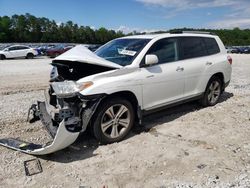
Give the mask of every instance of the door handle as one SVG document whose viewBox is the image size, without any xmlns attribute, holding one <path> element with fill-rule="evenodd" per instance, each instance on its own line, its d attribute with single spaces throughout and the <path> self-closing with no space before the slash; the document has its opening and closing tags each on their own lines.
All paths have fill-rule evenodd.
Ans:
<svg viewBox="0 0 250 188">
<path fill-rule="evenodd" d="M 184 71 L 184 68 L 182 67 L 177 67 L 176 71 L 179 72 Z"/>
<path fill-rule="evenodd" d="M 206 62 L 206 65 L 210 66 L 211 65 L 214 63 L 210 62 Z"/>
<path fill-rule="evenodd" d="M 153 75 L 148 75 L 150 76 L 146 76 L 146 78 L 151 78 L 155 76 Z"/>
</svg>

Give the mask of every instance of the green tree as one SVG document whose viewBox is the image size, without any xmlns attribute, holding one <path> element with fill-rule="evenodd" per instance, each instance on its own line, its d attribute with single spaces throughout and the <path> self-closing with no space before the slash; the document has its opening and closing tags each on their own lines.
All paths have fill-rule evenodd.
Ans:
<svg viewBox="0 0 250 188">
<path fill-rule="evenodd" d="M 64 43 L 69 42 L 74 43 L 103 44 L 115 38 L 124 36 L 124 34 L 120 31 L 109 30 L 103 27 L 97 29 L 93 29 L 88 26 L 80 26 L 76 24 L 71 21 L 64 23 L 59 24 L 54 21 L 44 17 L 36 17 L 30 14 L 26 13 L 25 15 L 14 15 L 10 17 L 6 16 L 0 17 L 0 42 L 62 42 Z M 241 29 L 237 28 L 231 29 L 204 29 L 182 28 L 177 28 L 167 31 L 159 31 L 155 33 L 162 33 L 171 31 L 190 30 L 195 30 L 206 31 L 214 33 L 218 35 L 222 40 L 225 45 L 250 45 L 250 29 Z M 134 31 L 127 35 L 145 34 Z"/>
<path fill-rule="evenodd" d="M 0 17 L 0 41 L 5 42 L 11 41 L 11 19 L 7 16 L 3 16 L 5 17 Z"/>
</svg>

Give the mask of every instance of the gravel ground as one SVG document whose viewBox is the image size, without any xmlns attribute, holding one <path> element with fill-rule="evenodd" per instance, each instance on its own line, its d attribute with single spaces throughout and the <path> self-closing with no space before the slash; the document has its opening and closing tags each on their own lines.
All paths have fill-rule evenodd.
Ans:
<svg viewBox="0 0 250 188">
<path fill-rule="evenodd" d="M 195 102 L 182 105 L 148 116 L 144 120 L 144 127 L 134 129 L 125 141 L 108 145 L 99 145 L 89 134 L 83 134 L 71 147 L 47 156 L 39 157 L 43 168 L 43 173 L 32 176 L 25 176 L 23 161 L 36 157 L 5 148 L 0 146 L 0 187 L 77 187 L 81 186 L 92 187 L 162 187 L 250 187 L 250 55 L 233 55 L 233 69 L 232 80 L 218 104 L 214 107 L 202 108 Z M 40 123 L 32 124 L 26 123 L 27 110 L 31 103 L 43 99 L 43 90 L 47 85 L 51 59 L 42 58 L 31 60 L 12 60 L 0 61 L 0 138 L 13 137 L 37 143 L 46 143 L 49 139 L 47 133 L 42 129 Z"/>
</svg>

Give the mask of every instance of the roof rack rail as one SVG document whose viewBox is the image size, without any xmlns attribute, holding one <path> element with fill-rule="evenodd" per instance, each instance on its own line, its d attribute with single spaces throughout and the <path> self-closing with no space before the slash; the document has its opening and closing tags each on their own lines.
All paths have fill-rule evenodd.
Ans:
<svg viewBox="0 0 250 188">
<path fill-rule="evenodd" d="M 187 31 L 177 30 L 175 31 L 171 31 L 170 34 L 177 34 L 188 33 L 193 34 L 191 33 L 196 34 L 204 34 L 217 35 L 215 33 L 203 31 L 191 31 L 193 30 Z"/>
</svg>

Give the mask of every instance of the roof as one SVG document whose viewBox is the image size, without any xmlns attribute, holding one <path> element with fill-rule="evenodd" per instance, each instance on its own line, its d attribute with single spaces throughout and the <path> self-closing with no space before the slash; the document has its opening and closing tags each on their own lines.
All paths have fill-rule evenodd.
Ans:
<svg viewBox="0 0 250 188">
<path fill-rule="evenodd" d="M 20 44 L 21 45 L 17 44 L 14 44 L 16 45 L 10 45 L 7 47 L 14 47 L 19 46 L 28 47 L 31 48 L 29 46 Z"/>
<path fill-rule="evenodd" d="M 213 37 L 216 35 L 212 35 L 208 33 L 194 33 L 188 32 L 190 33 L 169 33 L 153 34 L 138 35 L 134 35 L 122 37 L 122 38 L 129 39 L 151 39 L 158 38 L 158 39 L 162 38 L 171 37 L 188 36 L 206 37 Z"/>
<path fill-rule="evenodd" d="M 169 35 L 169 33 L 166 33 L 162 34 L 152 34 L 138 35 L 134 35 L 122 37 L 122 38 L 126 38 L 131 39 L 129 38 L 133 39 L 135 38 L 142 39 L 151 39 L 161 36 Z"/>
</svg>

